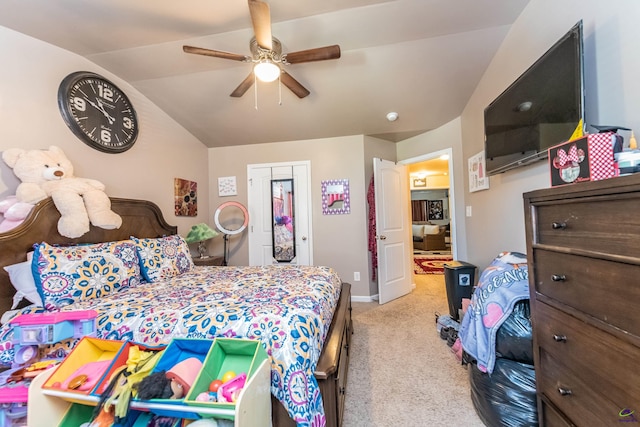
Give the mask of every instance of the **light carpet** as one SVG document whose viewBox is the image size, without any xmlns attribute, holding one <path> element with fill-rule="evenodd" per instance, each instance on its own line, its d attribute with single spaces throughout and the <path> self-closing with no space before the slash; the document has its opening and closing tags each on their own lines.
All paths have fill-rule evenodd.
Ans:
<svg viewBox="0 0 640 427">
<path fill-rule="evenodd" d="M 430 255 L 422 254 L 413 254 L 413 266 L 415 274 L 444 274 L 444 264 L 453 260 L 452 255 L 428 254 Z"/>
<path fill-rule="evenodd" d="M 409 294 L 386 304 L 353 302 L 354 332 L 350 349 L 350 359 L 345 400 L 344 427 L 375 427 L 392 426 L 415 427 L 448 427 L 452 426 L 481 427 L 485 426 L 477 415 L 470 398 L 470 388 L 467 370 L 457 360 L 444 340 L 440 338 L 435 325 L 435 313 L 448 314 L 444 275 L 415 275 L 416 288 Z"/>
</svg>

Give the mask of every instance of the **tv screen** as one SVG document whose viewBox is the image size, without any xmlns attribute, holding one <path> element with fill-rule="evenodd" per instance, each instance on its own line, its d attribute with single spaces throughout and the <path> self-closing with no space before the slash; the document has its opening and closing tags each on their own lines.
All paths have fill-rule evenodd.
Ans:
<svg viewBox="0 0 640 427">
<path fill-rule="evenodd" d="M 491 176 L 547 157 L 547 148 L 568 140 L 580 124 L 584 122 L 584 104 L 582 22 L 581 20 L 484 110 L 486 171 Z"/>
</svg>

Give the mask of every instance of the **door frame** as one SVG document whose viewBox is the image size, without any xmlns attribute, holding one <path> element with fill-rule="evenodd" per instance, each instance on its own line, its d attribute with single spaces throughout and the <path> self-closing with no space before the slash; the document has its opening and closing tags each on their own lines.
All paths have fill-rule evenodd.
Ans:
<svg viewBox="0 0 640 427">
<path fill-rule="evenodd" d="M 453 259 L 457 259 L 458 248 L 456 220 L 455 183 L 453 178 L 454 170 L 453 150 L 450 146 L 450 148 L 443 149 L 400 161 L 398 163 L 407 165 L 435 159 L 443 155 L 449 155 L 448 163 L 449 195 L 450 236 Z"/>
<path fill-rule="evenodd" d="M 307 207 L 308 231 L 307 235 L 309 261 L 309 265 L 313 265 L 313 229 L 312 206 L 312 193 L 311 170 L 311 160 L 300 160 L 298 161 L 277 162 L 252 164 L 247 164 L 247 196 L 248 194 L 247 206 L 251 209 L 254 201 L 250 200 L 251 196 L 251 173 L 253 169 L 269 168 L 301 166 L 305 166 L 306 171 L 307 187 L 306 189 L 307 195 L 305 202 Z M 251 258 L 251 240 L 249 237 L 248 242 L 248 248 L 249 258 Z M 296 195 L 296 199 L 299 203 L 298 195 Z M 248 230 L 251 234 L 252 229 Z"/>
</svg>

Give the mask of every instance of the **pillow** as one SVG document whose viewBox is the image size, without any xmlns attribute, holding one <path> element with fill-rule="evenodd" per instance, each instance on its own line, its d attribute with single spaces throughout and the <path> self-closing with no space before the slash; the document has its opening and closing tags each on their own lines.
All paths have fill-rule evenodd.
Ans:
<svg viewBox="0 0 640 427">
<path fill-rule="evenodd" d="M 425 235 L 435 235 L 440 233 L 440 226 L 438 225 L 424 225 L 424 229 Z"/>
<path fill-rule="evenodd" d="M 412 232 L 414 237 L 417 237 L 422 238 L 424 234 L 424 225 L 412 225 Z"/>
<path fill-rule="evenodd" d="M 156 282 L 176 276 L 191 270 L 194 266 L 190 253 L 188 245 L 182 236 L 176 235 L 173 235 L 160 238 L 147 238 L 141 239 L 133 237 L 140 262 L 141 270 L 144 279 L 150 282 Z"/>
<path fill-rule="evenodd" d="M 31 251 L 27 253 L 27 261 L 5 266 L 4 269 L 8 274 L 11 282 L 16 291 L 16 293 L 13 298 L 12 310 L 16 308 L 24 297 L 32 303 L 42 306 L 42 300 L 36 286 L 31 267 L 32 264 L 33 252 Z"/>
<path fill-rule="evenodd" d="M 129 240 L 102 243 L 71 246 L 54 246 L 47 243 L 42 243 L 36 246 L 32 264 L 32 269 L 36 287 L 47 310 L 83 300 L 100 298 L 128 287 L 137 286 L 141 281 L 139 261 L 134 242 Z"/>
</svg>

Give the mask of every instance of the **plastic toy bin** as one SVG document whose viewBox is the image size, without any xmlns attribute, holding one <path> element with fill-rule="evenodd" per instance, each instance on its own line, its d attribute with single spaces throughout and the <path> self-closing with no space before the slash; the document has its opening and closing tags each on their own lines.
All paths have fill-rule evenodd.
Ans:
<svg viewBox="0 0 640 427">
<path fill-rule="evenodd" d="M 460 321 L 460 312 L 462 309 L 462 298 L 471 298 L 475 281 L 475 273 L 477 268 L 475 265 L 462 261 L 452 261 L 444 264 L 444 270 L 446 290 L 450 317 L 454 320 Z"/>
<path fill-rule="evenodd" d="M 211 349 L 204 363 L 203 368 L 189 392 L 185 400 L 187 405 L 209 408 L 235 410 L 235 403 L 225 402 L 213 402 L 197 401 L 196 399 L 200 393 L 208 391 L 211 382 L 222 377 L 225 372 L 232 371 L 238 375 L 245 373 L 247 377 L 245 387 L 250 383 L 253 375 L 260 367 L 263 361 L 267 360 L 268 356 L 260 341 L 236 338 L 215 338 Z M 234 419 L 234 416 L 221 415 L 215 415 L 216 418 Z M 202 413 L 203 417 L 215 416 Z M 239 399 L 244 391 L 244 388 L 240 393 Z"/>
<path fill-rule="evenodd" d="M 48 390 L 65 392 L 64 399 L 74 402 L 73 395 L 99 395 L 108 384 L 108 380 L 117 368 L 125 364 L 128 357 L 128 349 L 131 344 L 130 342 L 115 341 L 89 337 L 84 337 L 60 365 L 56 367 L 54 372 L 42 386 L 44 393 Z M 94 385 L 88 390 L 76 390 L 62 387 L 63 384 L 73 376 L 78 376 L 83 374 L 89 375 L 87 381 Z M 93 362 L 104 362 L 104 367 L 100 369 L 90 370 L 85 373 L 79 370 Z"/>
</svg>

